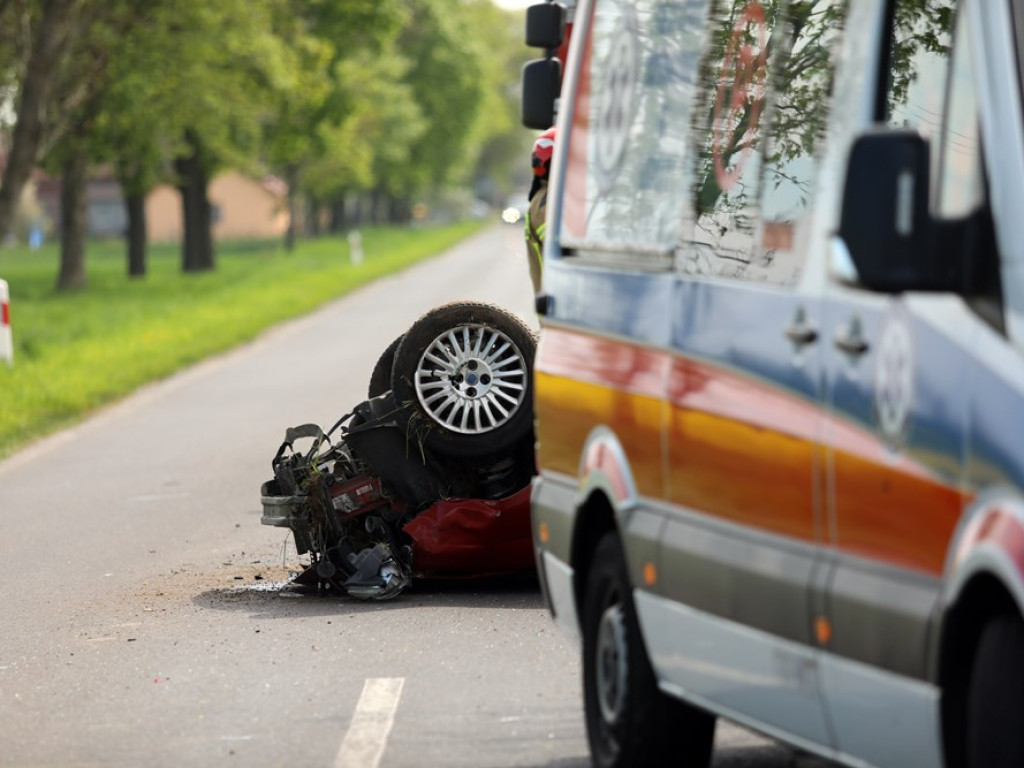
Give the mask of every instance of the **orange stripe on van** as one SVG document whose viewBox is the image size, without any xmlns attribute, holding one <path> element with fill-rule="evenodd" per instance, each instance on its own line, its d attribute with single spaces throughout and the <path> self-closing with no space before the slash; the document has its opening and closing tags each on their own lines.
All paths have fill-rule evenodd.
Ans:
<svg viewBox="0 0 1024 768">
<path fill-rule="evenodd" d="M 940 477 L 911 454 L 894 452 L 873 432 L 823 411 L 816 401 L 719 367 L 619 341 L 547 327 L 537 356 L 536 391 L 540 466 L 574 476 L 578 475 L 585 442 L 593 427 L 607 425 L 621 442 L 640 494 L 729 521 L 805 541 L 831 541 L 832 531 L 825 512 L 815 517 L 815 504 L 831 504 L 824 473 L 830 456 L 837 486 L 834 515 L 839 531 L 832 543 L 842 552 L 939 576 L 968 495 Z M 834 448 L 830 455 L 822 443 L 827 434 Z M 663 445 L 667 445 L 668 457 L 663 463 Z"/>
<path fill-rule="evenodd" d="M 810 542 L 821 535 L 815 525 L 815 474 L 819 412 L 817 404 L 704 363 L 678 358 L 673 363 L 669 393 L 671 404 L 668 439 L 670 502 L 737 523 Z"/>
<path fill-rule="evenodd" d="M 615 432 L 626 454 L 639 494 L 653 498 L 664 498 L 665 483 L 662 456 L 662 430 L 666 407 L 663 400 L 669 366 L 669 354 L 574 332 L 548 328 L 544 332 L 535 363 L 535 407 L 538 429 L 538 460 L 541 467 L 578 477 L 586 439 L 595 427 L 603 425 Z"/>
</svg>

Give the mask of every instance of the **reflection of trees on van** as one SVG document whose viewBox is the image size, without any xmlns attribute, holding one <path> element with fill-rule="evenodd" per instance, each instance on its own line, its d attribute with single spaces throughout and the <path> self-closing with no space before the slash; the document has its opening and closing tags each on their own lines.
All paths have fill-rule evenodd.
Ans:
<svg viewBox="0 0 1024 768">
<path fill-rule="evenodd" d="M 846 0 L 759 1 L 718 2 L 713 9 L 716 32 L 701 67 L 703 106 L 697 113 L 704 124 L 695 126 L 699 144 L 694 193 L 695 240 L 708 244 L 731 263 L 715 269 L 716 274 L 762 281 L 791 283 L 799 275 L 799 265 L 787 253 L 792 250 L 794 223 L 805 212 L 828 117 L 834 70 L 833 59 L 845 22 Z"/>
<path fill-rule="evenodd" d="M 793 250 L 797 224 L 808 210 L 830 113 L 835 61 L 846 19 L 847 0 L 754 0 L 717 0 L 712 6 L 713 39 L 700 64 L 700 102 L 694 114 L 697 164 L 693 193 L 694 239 L 718 255 L 713 273 L 752 280 L 791 283 L 798 278 L 801 264 Z M 937 133 L 942 115 L 941 88 L 930 88 L 930 81 L 943 71 L 935 62 L 948 60 L 954 0 L 900 0 L 894 4 L 891 77 L 886 104 L 889 123 L 914 126 L 927 135 Z"/>
<path fill-rule="evenodd" d="M 891 60 L 891 80 L 887 93 L 887 115 L 894 115 L 910 101 L 910 86 L 918 79 L 918 68 L 914 65 L 920 56 L 930 54 L 948 60 L 955 0 L 900 0 L 895 7 Z"/>
</svg>

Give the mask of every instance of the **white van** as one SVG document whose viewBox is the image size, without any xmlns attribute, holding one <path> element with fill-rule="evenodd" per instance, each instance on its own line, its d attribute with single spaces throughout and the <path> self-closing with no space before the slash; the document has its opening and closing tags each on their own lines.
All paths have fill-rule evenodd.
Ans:
<svg viewBox="0 0 1024 768">
<path fill-rule="evenodd" d="M 534 537 L 544 594 L 556 621 L 582 643 L 586 719 L 595 766 L 709 765 L 715 718 L 719 715 L 850 766 L 1024 767 L 1024 2 L 1020 0 L 579 0 L 560 93 L 544 255 L 541 338 L 535 368 L 538 477 L 533 496 Z M 543 86 L 560 72 L 551 57 L 527 70 L 524 110 L 532 127 L 546 127 L 556 104 Z M 561 22 L 549 9 L 552 55 Z"/>
</svg>

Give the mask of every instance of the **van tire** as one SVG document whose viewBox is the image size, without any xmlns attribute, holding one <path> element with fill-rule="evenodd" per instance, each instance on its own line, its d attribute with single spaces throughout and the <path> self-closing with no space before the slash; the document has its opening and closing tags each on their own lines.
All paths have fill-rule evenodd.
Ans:
<svg viewBox="0 0 1024 768">
<path fill-rule="evenodd" d="M 533 393 L 532 371 L 537 339 L 515 315 L 492 305 L 461 301 L 435 308 L 418 319 L 405 334 L 396 350 L 391 383 L 396 399 L 403 407 L 407 435 L 438 455 L 455 458 L 491 457 L 511 451 L 531 434 L 533 425 Z"/>
<path fill-rule="evenodd" d="M 1024 765 L 1024 712 L 1024 623 L 1018 615 L 1004 614 L 990 620 L 982 631 L 975 654 L 967 700 L 967 737 L 968 767 L 973 768 L 1017 768 Z"/>
<path fill-rule="evenodd" d="M 715 716 L 665 694 L 658 687 L 640 632 L 622 548 L 616 533 L 610 532 L 601 539 L 593 555 L 584 591 L 582 612 L 584 705 L 588 737 L 593 765 L 599 768 L 673 765 L 682 768 L 706 768 L 710 763 L 714 740 Z"/>
</svg>

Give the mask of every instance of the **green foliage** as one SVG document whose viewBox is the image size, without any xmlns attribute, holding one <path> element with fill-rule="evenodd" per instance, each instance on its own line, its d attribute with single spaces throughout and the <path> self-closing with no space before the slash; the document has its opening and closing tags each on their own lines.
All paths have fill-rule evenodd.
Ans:
<svg viewBox="0 0 1024 768">
<path fill-rule="evenodd" d="M 33 40 L 47 24 L 66 27 L 68 41 L 53 68 L 42 146 L 32 150 L 33 162 L 45 156 L 47 169 L 56 174 L 68 159 L 86 154 L 92 164 L 112 164 L 127 194 L 142 195 L 161 180 L 176 184 L 175 161 L 197 149 L 202 178 L 229 166 L 256 175 L 275 173 L 286 179 L 291 190 L 321 204 L 355 193 L 382 193 L 404 203 L 446 187 L 527 167 L 529 134 L 518 125 L 518 86 L 520 65 L 530 54 L 522 43 L 522 15 L 500 10 L 488 0 L 206 0 L 192 4 L 173 0 L 0 0 L 0 116 L 14 104 Z M 491 187 L 512 185 L 501 179 Z"/>
<path fill-rule="evenodd" d="M 240 242 L 223 246 L 217 272 L 186 276 L 179 272 L 176 248 L 169 246 L 153 247 L 149 280 L 143 283 L 125 278 L 119 242 L 94 243 L 89 252 L 89 288 L 73 294 L 57 294 L 52 287 L 58 254 L 52 244 L 36 254 L 19 247 L 4 253 L 3 274 L 10 284 L 12 321 L 15 344 L 15 367 L 0 366 L 0 457 L 31 439 L 76 421 L 86 412 L 209 355 L 249 339 L 272 324 L 297 315 L 369 281 L 441 251 L 476 228 L 478 223 L 423 229 L 372 228 L 362 231 L 365 260 L 361 266 L 349 265 L 347 240 L 338 237 L 305 243 L 286 257 L 275 242 Z"/>
<path fill-rule="evenodd" d="M 411 146 L 411 157 L 417 169 L 433 184 L 438 185 L 463 177 L 472 166 L 471 158 L 474 127 L 486 85 L 480 51 L 474 43 L 475 32 L 467 22 L 464 4 L 438 0 L 408 0 L 411 16 L 399 39 L 402 51 L 415 63 L 406 78 L 427 121 L 427 129 Z"/>
<path fill-rule="evenodd" d="M 468 0 L 465 9 L 468 27 L 473 31 L 471 42 L 477 50 L 484 86 L 480 105 L 470 135 L 476 161 L 474 174 L 477 179 L 488 179 L 502 199 L 515 189 L 527 186 L 531 173 L 529 153 L 534 134 L 522 128 L 520 121 L 520 104 L 521 98 L 519 76 L 524 63 L 541 55 L 537 49 L 527 47 L 523 41 L 524 19 L 522 15 L 504 12 L 489 0 Z"/>
</svg>

